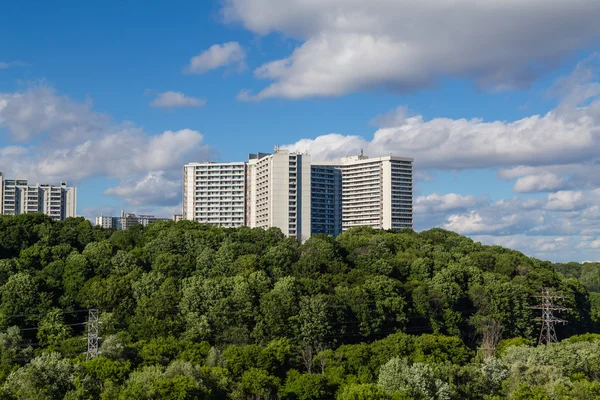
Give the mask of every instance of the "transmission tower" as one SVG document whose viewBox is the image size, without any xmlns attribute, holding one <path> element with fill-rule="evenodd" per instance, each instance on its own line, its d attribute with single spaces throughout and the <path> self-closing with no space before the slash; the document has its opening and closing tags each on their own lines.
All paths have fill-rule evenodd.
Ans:
<svg viewBox="0 0 600 400">
<path fill-rule="evenodd" d="M 538 344 L 545 344 L 558 342 L 558 340 L 555 329 L 555 323 L 567 324 L 566 320 L 558 318 L 553 315 L 553 311 L 567 311 L 567 308 L 555 305 L 553 301 L 562 299 L 562 297 L 553 293 L 549 288 L 543 288 L 540 296 L 541 300 L 540 304 L 530 308 L 541 310 L 542 316 L 537 320 L 541 321 L 541 326 Z"/>
<path fill-rule="evenodd" d="M 88 360 L 98 357 L 99 339 L 99 309 L 89 309 L 89 315 L 87 324 L 88 338 L 87 360 Z"/>
</svg>

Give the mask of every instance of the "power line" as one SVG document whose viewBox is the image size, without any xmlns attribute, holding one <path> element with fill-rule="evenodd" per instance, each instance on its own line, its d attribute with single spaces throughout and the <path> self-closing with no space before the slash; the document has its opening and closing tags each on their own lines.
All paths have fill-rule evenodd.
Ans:
<svg viewBox="0 0 600 400">
<path fill-rule="evenodd" d="M 8 318 L 13 318 L 32 317 L 32 316 L 41 317 L 47 314 L 42 313 L 38 313 L 36 314 L 24 314 L 8 315 L 4 315 L 0 318 L 10 319 Z M 66 311 L 57 311 L 58 314 L 75 314 L 80 313 L 87 312 L 90 310 L 88 309 L 78 309 L 80 310 Z"/>
<path fill-rule="evenodd" d="M 39 330 L 39 325 L 38 327 L 20 328 L 16 328 L 20 330 L 18 331 L 30 331 Z M 83 323 L 62 324 L 62 326 L 79 326 L 88 324 L 85 322 L 81 322 Z"/>
</svg>

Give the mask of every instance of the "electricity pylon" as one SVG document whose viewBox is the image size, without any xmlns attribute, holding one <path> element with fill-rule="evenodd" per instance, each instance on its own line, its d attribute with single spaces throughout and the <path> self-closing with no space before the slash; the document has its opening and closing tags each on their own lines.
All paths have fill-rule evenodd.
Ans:
<svg viewBox="0 0 600 400">
<path fill-rule="evenodd" d="M 89 309 L 89 315 L 87 324 L 88 338 L 87 360 L 89 360 L 98 357 L 99 341 L 99 309 Z"/>
<path fill-rule="evenodd" d="M 553 315 L 553 311 L 567 311 L 568 309 L 564 307 L 554 305 L 553 301 L 562 299 L 561 296 L 553 294 L 549 288 L 543 288 L 540 298 L 541 298 L 541 303 L 530 308 L 541 310 L 542 314 L 540 318 L 537 319 L 541 321 L 541 326 L 538 344 L 545 344 L 558 342 L 554 324 L 558 323 L 567 324 L 566 320 L 558 318 Z"/>
</svg>

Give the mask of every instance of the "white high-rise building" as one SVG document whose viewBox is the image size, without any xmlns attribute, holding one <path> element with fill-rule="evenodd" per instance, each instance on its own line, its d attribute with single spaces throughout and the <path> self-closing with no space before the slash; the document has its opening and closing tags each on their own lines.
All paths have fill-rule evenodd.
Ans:
<svg viewBox="0 0 600 400">
<path fill-rule="evenodd" d="M 371 158 L 362 155 L 343 158 L 340 163 L 342 172 L 342 230 L 344 231 L 355 226 L 370 226 L 377 229 L 390 229 L 413 228 L 412 197 L 413 193 L 412 168 L 413 159 L 389 156 L 385 157 Z"/>
<path fill-rule="evenodd" d="M 311 155 L 294 153 L 276 147 L 273 154 L 263 153 L 249 154 L 248 163 L 188 163 L 184 169 L 183 219 L 227 227 L 249 226 L 263 228 L 277 227 L 285 234 L 303 241 L 318 233 L 336 236 L 346 230 L 356 226 L 370 226 L 377 229 L 400 229 L 413 227 L 412 198 L 413 194 L 412 167 L 413 159 L 389 156 L 372 158 L 362 155 L 342 158 L 339 162 L 311 162 Z"/>
<path fill-rule="evenodd" d="M 22 180 L 4 179 L 1 172 L 0 174 L 1 193 L 0 208 L 1 213 L 7 215 L 16 215 L 28 213 L 43 213 L 49 216 L 54 220 L 64 220 L 69 217 L 76 217 L 76 188 L 72 187 L 68 187 L 66 183 L 63 183 L 59 186 L 45 185 L 29 185 L 27 180 Z"/>
<path fill-rule="evenodd" d="M 371 158 L 362 155 L 342 158 L 339 162 L 314 162 L 312 168 L 312 218 L 313 234 L 320 233 L 336 235 L 354 226 L 370 226 L 376 229 L 397 229 L 413 227 L 412 197 L 412 165 L 413 159 L 389 156 L 385 157 Z"/>
<path fill-rule="evenodd" d="M 246 166 L 245 162 L 219 163 L 205 162 L 203 163 L 192 163 L 184 165 L 183 192 L 183 219 L 225 227 L 238 227 L 246 225 L 245 216 L 245 196 Z"/>
<path fill-rule="evenodd" d="M 264 228 L 275 227 L 280 228 L 284 234 L 303 240 L 310 238 L 311 228 L 311 217 L 310 213 L 311 201 L 311 155 L 293 153 L 276 147 L 273 154 L 258 153 L 249 155 L 247 178 L 246 205 L 246 212 L 247 224 L 251 227 L 259 227 Z"/>
</svg>

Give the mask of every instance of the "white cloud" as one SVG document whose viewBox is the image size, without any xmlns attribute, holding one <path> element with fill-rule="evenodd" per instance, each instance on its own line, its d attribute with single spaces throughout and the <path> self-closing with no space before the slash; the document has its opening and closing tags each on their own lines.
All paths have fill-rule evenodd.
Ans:
<svg viewBox="0 0 600 400">
<path fill-rule="evenodd" d="M 395 109 L 388 112 L 382 115 L 378 115 L 370 121 L 370 124 L 382 128 L 387 128 L 402 125 L 404 121 L 408 118 L 409 114 L 408 108 L 404 106 L 400 106 Z"/>
<path fill-rule="evenodd" d="M 141 174 L 150 171 L 180 169 L 184 162 L 194 157 L 203 159 L 207 157 L 209 150 L 203 143 L 203 135 L 196 131 L 188 129 L 177 131 L 166 131 L 157 135 L 149 135 L 138 129 L 128 129 L 109 133 L 94 139 L 87 140 L 70 146 L 49 147 L 44 145 L 31 148 L 29 157 L 17 159 L 16 164 L 10 165 L 11 172 L 51 182 L 64 180 L 73 181 L 80 181 L 86 178 L 102 176 L 123 179 L 135 174 Z M 5 161 L 1 158 L 0 163 Z"/>
<path fill-rule="evenodd" d="M 565 182 L 563 179 L 552 173 L 543 173 L 545 174 L 533 175 L 529 175 L 518 179 L 514 185 L 513 190 L 518 193 L 527 193 L 536 192 L 553 191 L 565 188 Z"/>
<path fill-rule="evenodd" d="M 400 108 L 397 119 L 393 114 L 387 114 L 383 122 L 392 122 L 396 125 L 379 128 L 370 140 L 357 136 L 348 136 L 336 133 L 323 135 L 313 139 L 302 139 L 285 147 L 302 152 L 307 151 L 316 159 L 334 159 L 342 155 L 356 154 L 362 149 L 371 156 L 386 155 L 390 153 L 414 157 L 416 165 L 420 168 L 458 169 L 520 166 L 535 167 L 546 165 L 580 164 L 586 162 L 596 164 L 600 153 L 600 101 L 593 92 L 585 89 L 594 86 L 590 75 L 586 75 L 586 79 L 572 84 L 570 93 L 586 92 L 586 96 L 578 96 L 579 104 L 571 103 L 572 97 L 567 93 L 557 108 L 543 115 L 534 115 L 513 122 L 439 118 L 427 121 L 420 115 L 407 117 L 404 109 Z M 595 55 L 582 63 L 578 70 L 588 68 L 592 71 L 599 56 Z M 518 185 L 524 189 L 536 189 L 530 182 L 522 182 Z M 541 186 L 551 188 L 551 181 Z"/>
<path fill-rule="evenodd" d="M 519 231 L 524 221 L 529 223 L 520 215 L 516 213 L 501 216 L 498 215 L 493 218 L 486 218 L 476 211 L 471 211 L 463 214 L 454 214 L 449 216 L 447 221 L 443 228 L 465 235 L 482 234 L 506 235 Z"/>
<path fill-rule="evenodd" d="M 568 211 L 579 210 L 597 204 L 600 200 L 600 189 L 596 189 L 592 191 L 560 191 L 548 194 L 548 201 L 545 208 L 549 210 L 560 211 Z"/>
<path fill-rule="evenodd" d="M 464 210 L 485 204 L 489 202 L 488 200 L 478 198 L 472 195 L 463 195 L 452 193 L 442 195 L 438 194 L 432 194 L 425 196 L 419 196 L 414 201 L 414 210 L 416 214 L 423 215 L 434 213 L 445 212 L 453 210 Z"/>
<path fill-rule="evenodd" d="M 222 44 L 217 44 L 213 45 L 208 49 L 198 55 L 191 58 L 190 62 L 184 70 L 186 73 L 201 74 L 217 68 L 228 66 L 234 66 L 240 69 L 245 68 L 245 62 L 246 54 L 244 49 L 240 46 L 238 42 L 229 42 Z"/>
<path fill-rule="evenodd" d="M 10 93 L 0 93 L 0 127 L 7 128 L 13 139 L 22 142 L 30 140 L 43 134 L 48 139 L 71 143 L 82 139 L 95 137 L 109 125 L 110 119 L 105 115 L 93 112 L 90 102 L 82 104 L 74 101 L 66 96 L 59 96 L 54 89 L 42 83 L 29 87 L 26 91 Z"/>
<path fill-rule="evenodd" d="M 26 91 L 11 93 L 0 93 L 0 127 L 6 128 L 13 140 L 25 143 L 0 147 L 0 164 L 6 176 L 28 179 L 33 182 L 54 183 L 65 181 L 74 184 L 93 177 L 118 179 L 120 181 L 108 194 L 121 197 L 130 204 L 141 204 L 142 200 L 146 207 L 168 204 L 172 205 L 180 202 L 180 190 L 174 190 L 174 185 L 181 185 L 181 168 L 186 162 L 208 160 L 211 151 L 204 143 L 204 136 L 199 132 L 189 128 L 152 135 L 130 123 L 116 124 L 106 116 L 94 112 L 89 103 L 81 104 L 65 96 L 58 95 L 53 89 L 43 85 L 29 87 Z"/>
<path fill-rule="evenodd" d="M 449 3 L 444 0 L 432 0 L 427 2 L 376 0 L 331 0 L 317 1 L 295 0 L 225 0 L 222 12 L 226 21 L 242 23 L 245 28 L 260 35 L 275 32 L 299 40 L 300 44 L 288 57 L 268 62 L 255 70 L 255 75 L 273 82 L 253 98 L 260 99 L 275 97 L 298 98 L 313 96 L 336 96 L 357 91 L 385 89 L 403 91 L 432 86 L 442 76 L 474 79 L 481 86 L 495 90 L 501 90 L 527 86 L 540 74 L 557 65 L 562 56 L 593 44 L 600 34 L 600 10 L 594 0 L 563 1 L 518 0 L 481 2 L 476 0 L 460 0 Z"/>
<path fill-rule="evenodd" d="M 166 91 L 158 94 L 157 98 L 152 101 L 151 104 L 154 107 L 168 108 L 185 107 L 203 107 L 206 103 L 205 99 L 187 96 L 180 92 L 170 91 Z"/>
<path fill-rule="evenodd" d="M 175 205 L 180 203 L 181 181 L 166 179 L 164 171 L 150 171 L 139 180 L 130 179 L 121 182 L 118 186 L 109 188 L 105 190 L 104 194 L 116 196 L 123 198 L 129 205 L 136 206 L 142 206 L 150 204 L 157 205 Z"/>
</svg>

